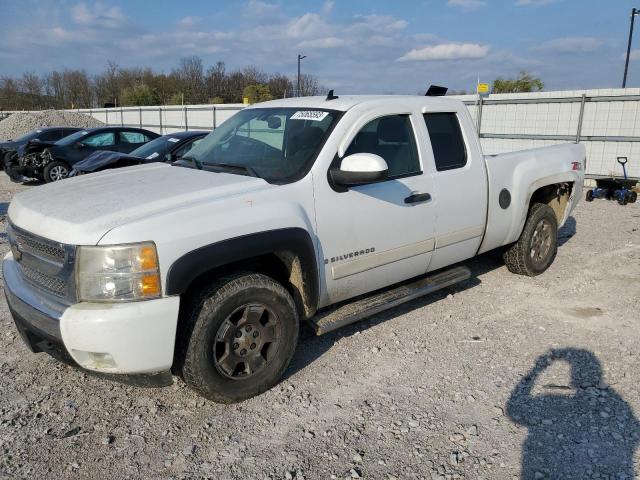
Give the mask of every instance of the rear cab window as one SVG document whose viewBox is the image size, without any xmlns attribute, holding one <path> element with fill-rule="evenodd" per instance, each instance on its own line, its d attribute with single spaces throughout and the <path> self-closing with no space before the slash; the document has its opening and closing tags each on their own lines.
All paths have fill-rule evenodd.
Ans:
<svg viewBox="0 0 640 480">
<path fill-rule="evenodd" d="M 468 155 L 462 131 L 458 117 L 456 113 L 425 113 L 423 115 L 429 135 L 434 156 L 437 172 L 446 171 L 463 168 L 467 165 Z"/>
</svg>

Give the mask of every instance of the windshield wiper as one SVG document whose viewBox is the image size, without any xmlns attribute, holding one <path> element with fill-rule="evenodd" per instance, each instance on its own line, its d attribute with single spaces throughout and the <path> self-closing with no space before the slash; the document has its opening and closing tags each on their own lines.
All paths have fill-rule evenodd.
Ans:
<svg viewBox="0 0 640 480">
<path fill-rule="evenodd" d="M 246 172 L 250 176 L 260 178 L 256 171 L 252 167 L 238 164 L 222 163 L 211 163 L 207 162 L 204 166 L 207 167 L 211 167 L 219 169 L 228 171 L 231 173 L 238 173 L 238 170 Z"/>
<path fill-rule="evenodd" d="M 197 169 L 202 170 L 203 167 L 201 162 L 194 157 L 186 155 L 181 158 L 183 160 L 190 161 L 194 164 Z"/>
</svg>

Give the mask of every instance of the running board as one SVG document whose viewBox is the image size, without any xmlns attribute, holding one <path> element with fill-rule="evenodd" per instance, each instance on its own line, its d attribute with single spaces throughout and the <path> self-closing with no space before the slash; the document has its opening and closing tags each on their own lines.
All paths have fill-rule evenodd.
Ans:
<svg viewBox="0 0 640 480">
<path fill-rule="evenodd" d="M 318 314 L 309 320 L 317 335 L 322 335 L 405 303 L 466 280 L 470 278 L 472 272 L 466 267 L 459 266 L 430 276 L 423 277 L 413 283 L 405 284 L 367 296 L 356 301 L 341 305 Z"/>
</svg>

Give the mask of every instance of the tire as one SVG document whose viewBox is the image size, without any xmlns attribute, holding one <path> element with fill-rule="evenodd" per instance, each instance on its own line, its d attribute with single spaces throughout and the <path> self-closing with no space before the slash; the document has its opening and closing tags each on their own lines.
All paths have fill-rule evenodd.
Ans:
<svg viewBox="0 0 640 480">
<path fill-rule="evenodd" d="M 503 255 L 506 266 L 512 273 L 531 277 L 539 275 L 546 271 L 553 262 L 557 253 L 557 220 L 554 212 L 548 205 L 535 203 L 531 208 L 519 240 L 508 248 Z"/>
<path fill-rule="evenodd" d="M 277 383 L 290 363 L 298 341 L 299 323 L 294 302 L 290 294 L 281 284 L 263 274 L 241 273 L 224 278 L 197 296 L 193 302 L 187 302 L 181 321 L 183 332 L 179 333 L 176 362 L 179 371 L 187 385 L 204 397 L 219 403 L 234 403 L 248 399 L 266 391 Z"/>
<path fill-rule="evenodd" d="M 631 191 L 629 195 L 629 203 L 636 203 L 638 195 L 637 194 L 635 191 Z"/>
<path fill-rule="evenodd" d="M 13 159 L 17 157 L 17 153 L 15 151 L 11 151 L 6 153 L 2 156 L 2 166 L 1 164 L 2 169 L 6 171 L 6 168 Z"/>
<path fill-rule="evenodd" d="M 71 169 L 65 162 L 61 161 L 55 160 L 46 165 L 43 172 L 44 180 L 47 184 L 53 182 L 67 178 Z"/>
<path fill-rule="evenodd" d="M 586 194 L 586 201 L 588 202 L 592 202 L 594 199 L 593 192 L 592 190 L 588 190 Z"/>
</svg>

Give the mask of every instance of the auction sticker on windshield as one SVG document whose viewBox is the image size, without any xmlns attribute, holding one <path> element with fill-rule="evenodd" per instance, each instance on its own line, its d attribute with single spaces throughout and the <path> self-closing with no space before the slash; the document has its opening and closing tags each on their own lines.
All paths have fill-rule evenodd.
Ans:
<svg viewBox="0 0 640 480">
<path fill-rule="evenodd" d="M 330 113 L 325 111 L 313 110 L 308 110 L 304 111 L 298 111 L 291 116 L 291 120 L 304 120 L 317 121 L 321 121 Z"/>
</svg>

